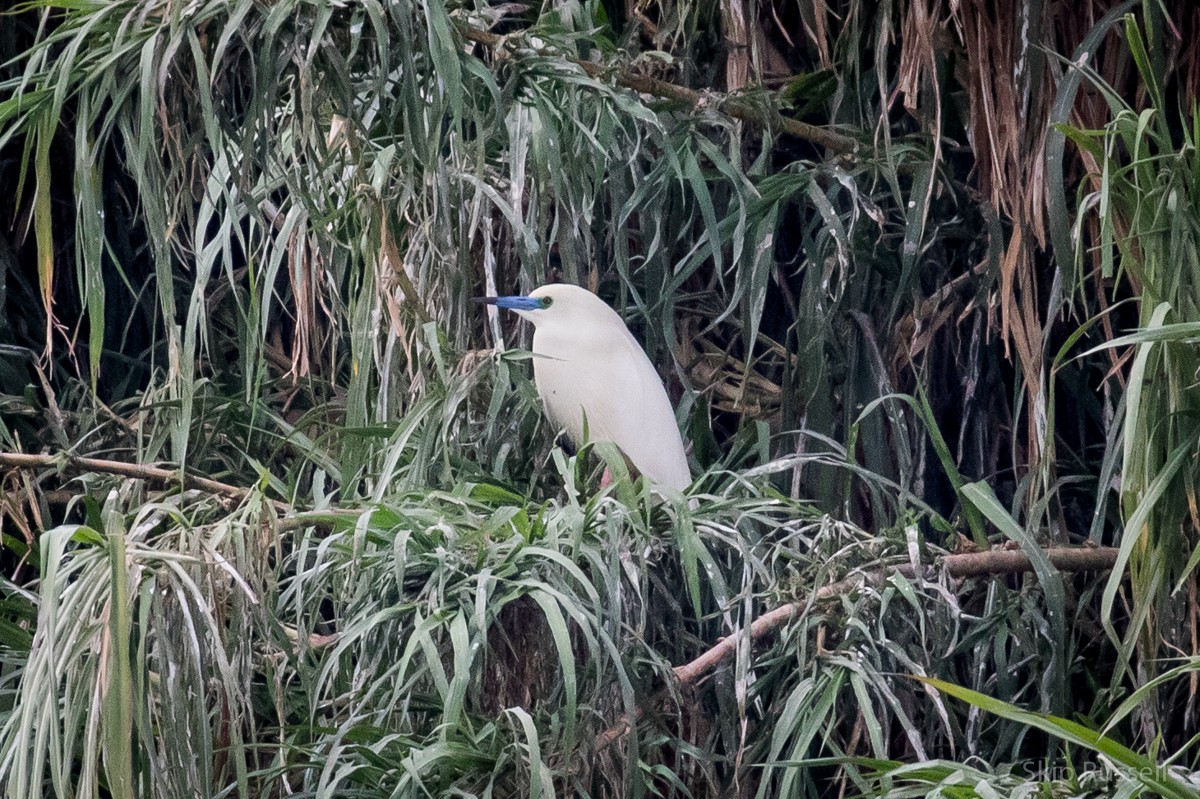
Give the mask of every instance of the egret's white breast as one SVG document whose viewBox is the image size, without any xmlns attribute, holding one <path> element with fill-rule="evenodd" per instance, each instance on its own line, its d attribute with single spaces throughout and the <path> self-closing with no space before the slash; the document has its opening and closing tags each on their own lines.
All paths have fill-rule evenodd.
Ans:
<svg viewBox="0 0 1200 799">
<path fill-rule="evenodd" d="M 610 310 L 611 319 L 577 320 L 579 324 L 542 323 L 535 332 L 533 346 L 535 382 L 549 417 L 579 446 L 584 440 L 585 415 L 590 441 L 613 441 L 641 473 L 658 483 L 683 490 L 692 480 L 671 405 L 659 376 L 620 318 Z"/>
</svg>

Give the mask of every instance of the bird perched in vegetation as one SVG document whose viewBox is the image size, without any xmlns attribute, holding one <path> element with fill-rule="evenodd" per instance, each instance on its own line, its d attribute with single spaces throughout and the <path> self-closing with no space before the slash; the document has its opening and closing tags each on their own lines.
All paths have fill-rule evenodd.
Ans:
<svg viewBox="0 0 1200 799">
<path fill-rule="evenodd" d="M 548 417 L 578 446 L 584 442 L 586 432 L 591 441 L 608 441 L 617 445 L 635 469 L 655 483 L 681 490 L 691 483 L 691 475 L 673 409 L 658 374 L 620 316 L 595 294 L 572 284 L 555 284 L 539 287 L 527 296 L 480 297 L 481 301 L 516 312 L 535 326 L 532 347 L 535 382 Z"/>
</svg>

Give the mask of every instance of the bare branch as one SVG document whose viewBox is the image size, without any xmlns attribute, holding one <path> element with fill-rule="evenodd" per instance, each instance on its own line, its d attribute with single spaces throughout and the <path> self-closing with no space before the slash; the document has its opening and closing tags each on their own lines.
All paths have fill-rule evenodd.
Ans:
<svg viewBox="0 0 1200 799">
<path fill-rule="evenodd" d="M 165 486 L 182 483 L 183 487 L 239 500 L 245 499 L 250 494 L 250 490 L 207 478 L 191 475 L 178 469 L 170 469 L 126 462 L 75 456 L 67 453 L 51 454 L 36 454 L 0 452 L 0 466 L 22 469 L 71 467 L 78 470 L 110 474 L 153 482 Z"/>
<path fill-rule="evenodd" d="M 740 639 L 747 637 L 753 645 L 789 622 L 806 608 L 853 592 L 866 585 L 879 585 L 894 575 L 912 578 L 915 573 L 910 563 L 897 566 L 864 572 L 820 588 L 810 595 L 771 610 L 754 620 L 742 636 L 735 635 L 724 638 L 693 660 L 673 669 L 674 679 L 680 687 L 694 684 L 735 653 Z M 941 559 L 941 565 L 951 577 L 962 578 L 1023 573 L 1034 571 L 1029 557 L 1020 550 L 997 549 L 987 551 L 947 555 Z M 1109 547 L 1067 547 L 1042 550 L 1054 567 L 1065 572 L 1102 571 L 1112 568 L 1116 561 L 1118 549 Z M 638 707 L 632 717 L 627 715 L 597 738 L 596 751 L 603 749 L 625 734 L 631 724 L 642 716 L 644 708 Z M 653 698 L 651 704 L 663 697 L 661 692 Z"/>
<path fill-rule="evenodd" d="M 853 154 L 859 150 L 860 144 L 853 137 L 831 131 L 821 127 L 767 112 L 742 100 L 726 96 L 718 98 L 717 107 L 729 116 L 763 128 L 772 128 L 843 154 Z M 617 73 L 614 79 L 617 85 L 641 93 L 682 102 L 694 108 L 700 105 L 708 95 L 689 88 L 654 78 L 625 71 Z M 506 37 L 459 24 L 459 30 L 465 39 L 492 47 L 502 46 Z M 600 78 L 606 70 L 603 66 L 592 61 L 569 59 L 593 78 Z"/>
</svg>

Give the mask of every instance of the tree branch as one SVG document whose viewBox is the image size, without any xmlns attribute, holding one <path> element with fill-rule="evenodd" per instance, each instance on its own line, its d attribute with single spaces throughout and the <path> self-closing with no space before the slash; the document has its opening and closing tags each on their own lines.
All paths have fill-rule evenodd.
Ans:
<svg viewBox="0 0 1200 799">
<path fill-rule="evenodd" d="M 726 95 L 718 98 L 717 106 L 729 116 L 763 128 L 772 128 L 843 154 L 854 154 L 860 149 L 860 143 L 852 137 L 773 113 L 769 113 L 746 102 Z M 640 93 L 678 101 L 695 108 L 705 100 L 706 94 L 683 86 L 622 70 L 615 75 L 616 84 Z M 491 47 L 503 46 L 505 37 L 461 24 L 457 28 L 465 39 Z M 600 77 L 605 71 L 605 67 L 592 61 L 569 59 L 593 79 Z"/>
<path fill-rule="evenodd" d="M 868 571 L 819 588 L 810 595 L 771 610 L 754 620 L 743 634 L 727 636 L 692 661 L 672 669 L 675 682 L 682 687 L 694 684 L 735 653 L 740 640 L 748 639 L 751 644 L 758 642 L 789 622 L 806 608 L 853 592 L 866 585 L 879 585 L 895 574 L 912 579 L 915 573 L 911 564 Z M 1029 556 L 1018 550 L 997 549 L 988 551 L 946 555 L 941 560 L 941 565 L 951 577 L 964 578 L 1033 572 Z M 1118 549 L 1109 547 L 1064 547 L 1043 550 L 1054 568 L 1067 572 L 1100 571 L 1112 568 L 1116 561 Z M 640 705 L 633 714 L 628 714 L 597 738 L 596 751 L 600 751 L 620 738 L 645 712 Z M 664 692 L 659 691 L 652 700 L 651 704 L 661 699 Z"/>
<path fill-rule="evenodd" d="M 749 628 L 749 637 L 752 642 L 766 636 L 785 624 L 806 607 L 850 593 L 864 585 L 882 583 L 889 577 L 897 574 L 911 579 L 915 575 L 910 563 L 895 567 L 863 573 L 820 588 L 811 597 L 796 601 L 772 610 L 755 620 Z M 1019 550 L 997 550 L 947 555 L 942 558 L 941 565 L 951 577 L 961 578 L 1029 572 L 1033 570 L 1029 557 Z M 1046 556 L 1055 567 L 1062 571 L 1096 571 L 1111 568 L 1116 560 L 1117 548 L 1054 548 L 1045 550 Z M 736 651 L 738 636 L 729 636 L 692 661 L 673 669 L 676 680 L 683 685 L 695 682 Z"/>
<path fill-rule="evenodd" d="M 51 455 L 4 452 L 0 452 L 0 466 L 22 469 L 71 467 L 83 471 L 98 472 L 154 482 L 165 486 L 182 482 L 183 487 L 239 500 L 244 499 L 250 494 L 250 490 L 207 478 L 188 474 L 182 470 L 116 461 L 75 456 L 65 453 Z"/>
</svg>

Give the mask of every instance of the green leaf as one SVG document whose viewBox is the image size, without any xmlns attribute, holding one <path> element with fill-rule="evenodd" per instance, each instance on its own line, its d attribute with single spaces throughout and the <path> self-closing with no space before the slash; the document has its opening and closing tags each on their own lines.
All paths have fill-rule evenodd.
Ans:
<svg viewBox="0 0 1200 799">
<path fill-rule="evenodd" d="M 994 715 L 1038 729 L 1067 742 L 1082 746 L 1103 756 L 1115 765 L 1128 780 L 1171 799 L 1198 799 L 1200 793 L 1186 785 L 1172 774 L 1170 770 L 1081 724 L 1057 716 L 1027 711 L 1010 704 L 966 688 L 934 678 L 913 677 L 918 680 Z"/>
</svg>

